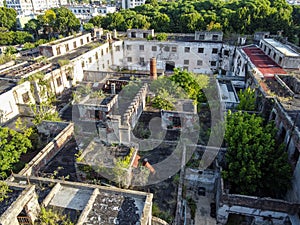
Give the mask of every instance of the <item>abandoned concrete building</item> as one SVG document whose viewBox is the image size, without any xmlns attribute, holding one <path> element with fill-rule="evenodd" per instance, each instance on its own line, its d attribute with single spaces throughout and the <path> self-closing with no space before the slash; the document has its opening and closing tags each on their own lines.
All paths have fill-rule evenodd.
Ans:
<svg viewBox="0 0 300 225">
<path fill-rule="evenodd" d="M 44 56 L 35 61 L 28 61 L 0 71 L 1 89 L 1 124 L 5 126 L 18 116 L 32 116 L 31 104 L 40 104 L 53 94 L 59 98 L 67 90 L 76 89 L 73 100 L 64 104 L 60 109 L 60 115 L 64 115 L 72 105 L 73 114 L 69 120 L 80 126 L 79 132 L 83 136 L 89 131 L 95 136 L 82 147 L 82 159 L 77 162 L 78 167 L 85 164 L 84 158 L 89 162 L 97 160 L 96 164 L 114 163 L 117 155 L 128 156 L 128 148 L 116 147 L 114 143 L 128 145 L 135 141 L 132 132 L 145 108 L 146 99 L 149 94 L 148 81 L 159 74 L 169 74 L 175 68 L 185 69 L 195 73 L 218 74 L 217 80 L 218 94 L 224 111 L 235 108 L 239 102 L 237 90 L 247 87 L 253 88 L 257 91 L 258 101 L 258 110 L 267 118 L 275 121 L 278 128 L 278 136 L 286 143 L 290 161 L 294 167 L 293 186 L 287 194 L 285 201 L 273 199 L 260 199 L 253 196 L 245 196 L 230 194 L 224 188 L 219 175 L 216 171 L 187 171 L 185 182 L 192 186 L 197 179 L 204 189 L 200 191 L 214 195 L 216 219 L 220 224 L 226 224 L 229 214 L 251 215 L 256 224 L 262 224 L 265 218 L 272 220 L 274 224 L 290 223 L 294 225 L 299 224 L 300 182 L 300 164 L 299 160 L 300 142 L 300 107 L 299 103 L 300 85 L 298 67 L 300 63 L 300 55 L 293 47 L 271 38 L 264 33 L 257 35 L 257 45 L 236 46 L 224 41 L 222 32 L 200 32 L 185 35 L 168 37 L 168 41 L 146 40 L 149 35 L 155 37 L 154 31 L 128 30 L 127 37 L 107 34 L 104 41 L 99 39 L 103 33 L 83 34 L 68 37 L 39 47 L 40 54 Z M 65 209 L 77 224 L 147 224 L 165 224 L 157 219 L 152 219 L 152 194 L 107 187 L 40 178 L 33 178 L 41 175 L 44 168 L 69 142 L 74 132 L 74 123 L 66 123 L 47 125 L 45 121 L 39 130 L 47 136 L 52 125 L 60 127 L 60 133 L 18 174 L 10 178 L 9 185 L 19 193 L 13 204 L 0 215 L 1 224 L 25 224 L 21 221 L 26 218 L 32 222 L 37 217 L 30 212 L 39 211 L 41 206 Z M 176 130 L 192 126 L 197 111 L 191 101 L 179 102 L 178 111 L 161 111 L 162 128 L 168 130 Z M 130 81 L 130 76 L 136 76 L 145 81 L 128 100 L 119 94 Z M 130 184 L 131 168 L 136 166 L 138 159 L 138 148 L 136 148 L 130 161 L 127 177 Z M 75 175 L 79 180 L 84 181 L 86 174 L 78 168 Z M 49 187 L 47 193 L 42 193 L 37 186 L 44 184 Z M 153 65 L 154 58 L 157 71 L 150 77 L 149 71 Z M 104 161 L 102 156 L 107 150 L 111 156 L 108 162 Z M 186 124 L 182 124 L 177 120 L 181 116 L 183 110 Z M 101 149 L 101 154 L 92 154 L 95 147 Z M 180 214 L 185 222 L 185 214 L 183 209 Z M 122 209 L 124 204 L 130 209 Z M 128 216 L 122 210 L 129 211 Z M 108 210 L 111 214 L 105 215 Z"/>
<path fill-rule="evenodd" d="M 13 203 L 1 202 L 1 209 L 0 220 L 2 225 L 23 224 L 32 224 L 37 217 L 41 207 L 63 212 L 69 216 L 70 220 L 76 224 L 101 224 L 105 225 L 112 224 L 142 224 L 144 225 L 151 224 L 152 213 L 151 212 L 153 194 L 110 187 L 87 184 L 42 178 L 27 178 L 23 176 L 15 175 L 8 183 L 12 191 L 11 193 L 14 197 Z"/>
</svg>

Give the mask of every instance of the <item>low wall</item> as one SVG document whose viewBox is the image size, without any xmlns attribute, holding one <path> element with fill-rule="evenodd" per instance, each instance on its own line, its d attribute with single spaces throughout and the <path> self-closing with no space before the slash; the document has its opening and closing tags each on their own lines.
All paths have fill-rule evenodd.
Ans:
<svg viewBox="0 0 300 225">
<path fill-rule="evenodd" d="M 221 198 L 223 199 L 221 200 L 222 204 L 224 204 L 233 206 L 241 206 L 268 211 L 272 211 L 281 212 L 289 214 L 293 214 L 300 213 L 300 204 L 294 204 L 283 200 L 268 198 L 261 198 L 253 196 L 240 195 L 234 194 L 225 194 L 223 193 Z"/>
<path fill-rule="evenodd" d="M 152 222 L 151 220 L 152 224 L 153 225 L 167 225 L 169 224 L 165 221 L 157 217 L 152 216 Z"/>
<path fill-rule="evenodd" d="M 30 176 L 32 176 L 36 174 L 40 169 L 42 167 L 46 165 L 61 149 L 68 141 L 72 138 L 74 130 L 74 125 L 75 124 L 71 123 L 65 128 L 50 142 L 30 161 L 26 167 L 19 172 L 19 175 Z"/>
<path fill-rule="evenodd" d="M 125 112 L 123 116 L 122 124 L 125 125 L 130 125 L 133 129 L 136 124 L 138 120 L 144 109 L 146 102 L 146 96 L 148 92 L 148 85 L 146 84 L 144 84 L 142 88 L 139 91 L 134 98 L 132 102 L 128 108 Z"/>
</svg>

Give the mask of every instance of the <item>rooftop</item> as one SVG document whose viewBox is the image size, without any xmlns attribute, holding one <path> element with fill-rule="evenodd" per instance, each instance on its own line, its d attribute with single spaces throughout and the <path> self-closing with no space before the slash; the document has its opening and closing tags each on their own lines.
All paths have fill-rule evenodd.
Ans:
<svg viewBox="0 0 300 225">
<path fill-rule="evenodd" d="M 255 46 L 249 46 L 242 48 L 242 49 L 249 58 L 250 60 L 261 73 L 265 76 L 272 76 L 275 74 L 286 74 L 286 71 L 284 70 L 278 65 L 262 51 L 262 50 Z"/>
<path fill-rule="evenodd" d="M 71 220 L 76 223 L 84 224 L 111 225 L 117 224 L 124 225 L 144 225 L 148 220 L 149 210 L 148 203 L 151 207 L 152 198 L 152 194 L 138 191 L 120 189 L 113 187 L 107 187 L 95 185 L 49 179 L 44 178 L 24 177 L 15 174 L 11 179 L 11 181 L 24 188 L 30 184 L 35 184 L 35 190 L 39 198 L 41 193 L 43 197 L 39 203 L 43 203 L 47 207 L 61 209 L 65 213 L 71 214 Z M 47 189 L 46 198 L 45 193 L 40 192 L 40 187 L 44 187 Z"/>
<path fill-rule="evenodd" d="M 4 80 L 0 79 L 0 94 L 2 94 L 10 90 L 14 87 L 16 86 L 16 82 L 8 80 Z"/>
<path fill-rule="evenodd" d="M 286 56 L 295 57 L 300 57 L 300 55 L 296 52 L 290 48 L 289 48 L 285 45 L 273 39 L 264 39 L 267 43 L 271 45 L 276 49 L 282 53 Z"/>
<path fill-rule="evenodd" d="M 84 164 L 88 164 L 94 166 L 102 166 L 109 168 L 109 167 L 113 167 L 115 163 L 115 159 L 120 157 L 123 158 L 130 154 L 130 148 L 126 146 L 122 145 L 115 145 L 117 146 L 110 145 L 106 145 L 101 142 L 97 139 L 94 139 L 87 147 L 83 152 L 81 157 Z"/>
<path fill-rule="evenodd" d="M 69 53 L 59 56 L 54 57 L 50 59 L 49 58 L 50 62 L 54 63 L 58 63 L 59 60 L 72 60 L 78 57 L 95 48 L 99 46 L 100 46 L 101 43 L 99 41 L 98 43 L 92 42 L 93 43 L 89 43 L 83 46 L 79 47 L 74 50 L 70 51 Z"/>
</svg>

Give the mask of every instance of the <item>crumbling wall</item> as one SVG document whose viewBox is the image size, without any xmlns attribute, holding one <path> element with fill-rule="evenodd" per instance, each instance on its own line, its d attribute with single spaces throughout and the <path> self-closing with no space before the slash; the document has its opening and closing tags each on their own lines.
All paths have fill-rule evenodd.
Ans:
<svg viewBox="0 0 300 225">
<path fill-rule="evenodd" d="M 135 126 L 142 112 L 145 107 L 146 102 L 146 98 L 148 91 L 148 85 L 146 84 L 144 84 L 142 88 L 139 91 L 134 98 L 132 102 L 128 108 L 125 112 L 122 119 L 122 124 L 125 125 L 129 126 L 133 129 Z"/>
<path fill-rule="evenodd" d="M 25 168 L 20 171 L 19 175 L 30 176 L 35 175 L 39 170 L 39 169 L 47 164 L 64 146 L 72 137 L 74 130 L 74 125 L 71 123 L 65 128 L 50 142 L 31 160 Z"/>
</svg>

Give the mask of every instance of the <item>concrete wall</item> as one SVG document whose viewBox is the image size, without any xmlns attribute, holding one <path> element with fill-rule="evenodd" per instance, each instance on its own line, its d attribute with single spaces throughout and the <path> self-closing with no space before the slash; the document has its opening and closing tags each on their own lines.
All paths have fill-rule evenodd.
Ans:
<svg viewBox="0 0 300 225">
<path fill-rule="evenodd" d="M 74 125 L 71 123 L 66 127 L 50 142 L 28 163 L 26 167 L 19 172 L 20 175 L 27 176 L 33 176 L 38 172 L 40 168 L 44 166 L 57 154 L 72 137 L 74 130 Z"/>
<path fill-rule="evenodd" d="M 267 55 L 272 59 L 279 65 L 283 68 L 293 68 L 298 69 L 300 64 L 300 56 L 287 56 L 278 50 L 268 43 L 263 39 L 262 38 L 259 45 L 260 47 L 264 52 Z M 285 47 L 289 48 L 291 47 L 287 46 Z M 295 51 L 291 49 L 291 51 L 297 52 Z"/>
<path fill-rule="evenodd" d="M 0 119 L 0 123 L 4 123 L 11 119 L 15 117 L 20 113 L 18 105 L 19 103 L 22 104 L 27 103 L 27 104 L 35 102 L 30 90 L 30 82 L 26 81 L 26 82 L 16 86 L 7 92 L 4 93 L 0 95 L 0 103 L 1 101 L 0 108 L 0 113 L 1 111 Z"/>
<path fill-rule="evenodd" d="M 79 36 L 71 36 L 61 39 L 42 45 L 39 46 L 39 50 L 41 54 L 47 57 L 49 57 L 63 55 L 71 51 L 89 43 L 92 41 L 91 33 L 87 33 Z"/>
<path fill-rule="evenodd" d="M 196 31 L 195 34 L 195 40 L 202 41 L 222 41 L 223 37 L 223 32 L 217 31 Z"/>
<path fill-rule="evenodd" d="M 222 43 L 204 42 L 187 42 L 165 41 L 154 41 L 132 40 L 124 40 L 124 58 L 123 67 L 133 70 L 150 70 L 150 58 L 155 57 L 157 60 L 157 69 L 165 70 L 167 64 L 171 64 L 177 67 L 185 69 L 192 72 L 210 74 L 214 73 L 218 69 L 219 63 L 219 54 L 222 47 Z"/>
<path fill-rule="evenodd" d="M 273 220 L 273 224 L 278 225 L 284 224 L 285 218 L 292 216 L 296 216 L 299 220 L 298 214 L 300 211 L 300 205 L 289 202 L 282 200 L 275 199 L 269 198 L 261 198 L 253 196 L 240 195 L 236 194 L 228 194 L 223 188 L 223 183 L 221 180 L 221 186 L 219 186 L 221 190 L 218 201 L 219 203 L 217 207 L 217 221 L 221 224 L 226 224 L 228 219 L 229 214 L 237 214 L 241 215 L 254 216 L 256 224 L 262 224 L 265 218 L 269 218 Z"/>
<path fill-rule="evenodd" d="M 152 29 L 153 30 L 149 30 L 133 29 L 128 29 L 127 32 L 127 37 L 130 38 L 147 38 L 147 36 L 151 36 L 154 37 L 154 30 Z"/>
<path fill-rule="evenodd" d="M 21 194 L 19 196 L 10 206 L 0 217 L 1 224 L 4 225 L 19 225 L 19 223 L 17 219 L 17 217 L 21 212 L 24 208 L 27 213 L 27 214 L 31 219 L 31 221 L 34 221 L 40 209 L 38 202 L 37 194 L 36 194 L 34 185 L 26 188 L 22 187 L 18 187 L 14 183 L 12 187 L 10 183 L 9 185 L 12 190 L 14 189 L 24 189 Z"/>
</svg>

